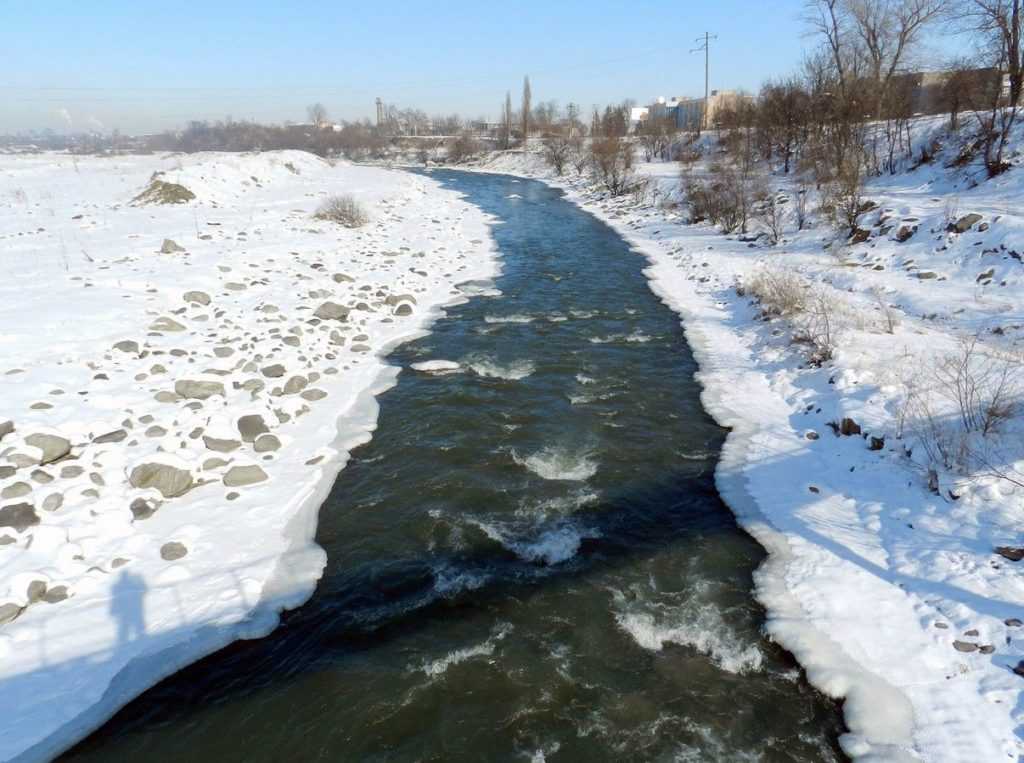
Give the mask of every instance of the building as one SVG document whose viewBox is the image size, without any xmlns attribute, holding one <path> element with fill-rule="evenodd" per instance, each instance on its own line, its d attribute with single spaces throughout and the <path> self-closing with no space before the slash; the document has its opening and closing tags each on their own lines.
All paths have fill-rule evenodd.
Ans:
<svg viewBox="0 0 1024 763">
<path fill-rule="evenodd" d="M 633 109 L 631 122 L 635 128 L 648 120 L 670 120 L 678 130 L 700 130 L 705 114 L 705 99 L 680 97 L 671 98 L 659 97 L 656 102 L 645 108 Z M 754 97 L 737 91 L 725 90 L 713 90 L 707 100 L 707 127 L 714 127 L 718 116 L 724 111 L 748 103 L 754 103 Z"/>
</svg>

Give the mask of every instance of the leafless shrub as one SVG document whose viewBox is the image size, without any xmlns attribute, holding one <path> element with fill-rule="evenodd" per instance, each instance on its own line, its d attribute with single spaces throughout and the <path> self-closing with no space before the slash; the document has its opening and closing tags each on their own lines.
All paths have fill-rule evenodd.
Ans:
<svg viewBox="0 0 1024 763">
<path fill-rule="evenodd" d="M 795 200 L 794 205 L 794 209 L 796 218 L 797 230 L 800 231 L 804 230 L 807 225 L 809 208 L 810 190 L 806 185 L 801 184 L 797 189 L 794 196 Z"/>
<path fill-rule="evenodd" d="M 569 161 L 578 175 L 583 175 L 589 164 L 590 158 L 585 139 L 579 135 L 575 135 L 569 139 Z"/>
<path fill-rule="evenodd" d="M 347 194 L 343 194 L 329 198 L 323 202 L 314 215 L 315 219 L 334 222 L 349 228 L 357 228 L 369 222 L 369 217 L 365 210 L 353 196 Z"/>
<path fill-rule="evenodd" d="M 1005 457 L 1001 435 L 1020 412 L 1024 386 L 1021 381 L 1022 359 L 1017 355 L 985 347 L 976 336 L 962 341 L 958 350 L 941 356 L 931 361 L 922 381 L 908 381 L 904 405 L 909 429 L 913 431 L 931 466 L 959 472 L 970 477 L 981 475 L 994 476 L 1024 487 L 1024 477 L 1013 467 L 1014 459 Z"/>
<path fill-rule="evenodd" d="M 885 298 L 883 292 L 876 288 L 872 290 L 872 295 L 882 318 L 884 330 L 889 334 L 894 334 L 896 326 L 898 326 L 900 321 L 898 312 Z"/>
<path fill-rule="evenodd" d="M 447 152 L 447 159 L 449 163 L 461 163 L 471 158 L 480 152 L 482 148 L 479 142 L 471 132 L 467 131 L 463 131 L 448 145 Z"/>
<path fill-rule="evenodd" d="M 634 171 L 634 152 L 632 144 L 624 138 L 614 135 L 593 138 L 590 148 L 590 163 L 595 176 L 614 197 L 626 192 L 632 184 Z"/>
<path fill-rule="evenodd" d="M 725 232 L 741 231 L 746 232 L 756 202 L 766 196 L 767 188 L 763 174 L 745 162 L 727 161 L 713 165 L 707 177 L 689 179 L 685 191 L 693 222 L 705 220 L 722 227 Z"/>
<path fill-rule="evenodd" d="M 566 165 L 570 161 L 572 150 L 572 145 L 569 138 L 562 136 L 553 136 L 543 139 L 543 155 L 545 160 L 555 171 L 558 176 L 563 176 Z"/>
<path fill-rule="evenodd" d="M 947 229 L 958 221 L 959 217 L 959 196 L 948 196 L 944 204 L 943 219 L 943 230 Z"/>
<path fill-rule="evenodd" d="M 831 182 L 825 186 L 822 202 L 822 210 L 836 226 L 851 236 L 856 230 L 859 217 L 865 209 L 863 160 L 858 150 L 842 162 Z"/>
<path fill-rule="evenodd" d="M 777 193 L 768 195 L 759 206 L 757 216 L 767 232 L 770 242 L 776 246 L 781 240 L 784 230 L 786 203 L 786 198 Z"/>
</svg>

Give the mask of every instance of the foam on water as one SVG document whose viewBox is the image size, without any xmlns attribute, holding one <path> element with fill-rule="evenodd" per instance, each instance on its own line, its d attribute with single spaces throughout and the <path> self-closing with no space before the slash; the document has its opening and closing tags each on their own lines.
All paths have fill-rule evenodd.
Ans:
<svg viewBox="0 0 1024 763">
<path fill-rule="evenodd" d="M 572 449 L 564 447 L 552 446 L 526 457 L 521 457 L 513 451 L 512 455 L 514 462 L 546 480 L 584 481 L 595 475 L 598 470 L 598 463 L 591 458 L 592 454 L 588 449 Z"/>
<path fill-rule="evenodd" d="M 517 555 L 521 559 L 528 562 L 555 565 L 567 561 L 577 554 L 584 538 L 597 537 L 596 531 L 568 522 L 562 522 L 543 530 L 532 539 L 517 537 L 516 527 L 479 520 L 470 520 L 489 537 Z M 535 528 L 527 531 L 537 533 Z"/>
<path fill-rule="evenodd" d="M 512 315 L 498 316 L 490 315 L 484 316 L 484 321 L 489 324 L 525 324 L 533 322 L 535 320 L 534 316 L 519 314 L 510 314 Z"/>
<path fill-rule="evenodd" d="M 524 360 L 514 361 L 503 364 L 485 357 L 467 359 L 467 364 L 475 373 L 482 377 L 503 379 L 513 381 L 520 380 L 529 376 L 534 372 L 536 366 L 530 361 Z"/>
<path fill-rule="evenodd" d="M 722 619 L 716 608 L 710 605 L 700 604 L 684 606 L 672 617 L 659 620 L 649 612 L 628 611 L 616 613 L 616 621 L 642 648 L 659 652 L 666 643 L 674 643 L 691 647 L 711 658 L 720 668 L 734 674 L 740 674 L 760 670 L 763 662 L 763 655 L 756 644 L 743 644 L 737 635 Z"/>
<path fill-rule="evenodd" d="M 512 629 L 511 625 L 501 624 L 488 639 L 476 645 L 451 651 L 443 657 L 423 663 L 419 669 L 431 677 L 436 677 L 444 674 L 450 667 L 474 658 L 492 656 L 498 643 L 505 638 Z"/>
</svg>

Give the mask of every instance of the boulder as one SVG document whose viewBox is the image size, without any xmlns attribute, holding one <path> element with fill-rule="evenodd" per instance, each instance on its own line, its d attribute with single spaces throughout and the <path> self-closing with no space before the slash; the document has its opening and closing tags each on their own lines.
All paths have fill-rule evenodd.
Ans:
<svg viewBox="0 0 1024 763">
<path fill-rule="evenodd" d="M 314 313 L 314 316 L 322 320 L 346 320 L 350 312 L 348 308 L 333 302 L 328 301 L 321 304 Z"/>
<path fill-rule="evenodd" d="M 254 450 L 258 453 L 265 453 L 279 450 L 281 446 L 280 440 L 274 434 L 262 434 L 254 441 Z"/>
<path fill-rule="evenodd" d="M 249 465 L 247 466 L 235 466 L 230 468 L 223 477 L 223 484 L 228 487 L 241 487 L 265 481 L 268 477 L 261 467 L 257 465 Z"/>
<path fill-rule="evenodd" d="M 25 443 L 42 451 L 42 456 L 39 464 L 45 464 L 50 463 L 66 456 L 70 451 L 70 442 L 66 439 L 57 435 L 42 433 L 32 433 L 25 438 Z"/>
<path fill-rule="evenodd" d="M 186 469 L 159 462 L 150 462 L 137 465 L 132 469 L 129 479 L 132 486 L 141 489 L 152 488 L 157 490 L 166 498 L 178 497 L 188 491 L 193 485 L 193 479 L 191 473 Z"/>
<path fill-rule="evenodd" d="M 18 532 L 22 532 L 30 527 L 39 524 L 39 518 L 33 505 L 29 503 L 19 503 L 5 506 L 0 509 L 0 527 L 10 527 Z"/>
<path fill-rule="evenodd" d="M 850 238 L 850 244 L 857 244 L 866 242 L 871 237 L 871 231 L 863 228 L 857 228 Z"/>
<path fill-rule="evenodd" d="M 215 395 L 225 396 L 225 390 L 222 383 L 215 381 L 193 380 L 179 380 L 175 382 L 175 393 L 181 397 L 191 399 L 204 400 Z"/>
<path fill-rule="evenodd" d="M 161 247 L 160 252 L 164 254 L 170 254 L 187 251 L 181 246 L 171 239 L 164 239 Z"/>
<path fill-rule="evenodd" d="M 120 442 L 127 438 L 127 432 L 123 429 L 118 429 L 94 438 L 93 443 L 96 444 L 104 444 Z"/>
<path fill-rule="evenodd" d="M 305 376 L 297 375 L 288 379 L 283 388 L 283 393 L 286 395 L 296 394 L 300 392 L 308 386 L 308 381 Z"/>
<path fill-rule="evenodd" d="M 261 373 L 268 378 L 280 378 L 286 371 L 285 367 L 280 364 L 272 364 L 261 369 Z"/>
<path fill-rule="evenodd" d="M 918 226 L 914 225 L 908 225 L 904 224 L 899 227 L 894 235 L 894 239 L 899 243 L 903 243 L 910 239 L 918 230 Z"/>
<path fill-rule="evenodd" d="M 222 439 L 204 435 L 203 440 L 207 449 L 217 452 L 230 452 L 235 450 L 241 446 L 241 441 L 233 439 Z"/>
<path fill-rule="evenodd" d="M 0 441 L 9 434 L 13 433 L 15 428 L 13 422 L 9 420 L 0 420 Z"/>
<path fill-rule="evenodd" d="M 210 304 L 211 298 L 207 293 L 200 291 L 186 291 L 183 296 L 184 301 L 201 305 L 206 306 Z"/>
<path fill-rule="evenodd" d="M 164 543 L 160 550 L 161 558 L 167 561 L 174 561 L 187 555 L 187 549 L 182 543 L 175 541 Z"/>
<path fill-rule="evenodd" d="M 394 311 L 394 315 L 399 316 L 407 316 L 413 314 L 413 308 L 409 303 L 403 302 L 397 306 Z"/>
<path fill-rule="evenodd" d="M 244 415 L 238 419 L 237 426 L 244 442 L 254 442 L 257 437 L 270 431 L 261 415 L 256 414 Z"/>
<path fill-rule="evenodd" d="M 138 354 L 140 350 L 138 342 L 131 340 L 123 340 L 114 344 L 113 348 L 122 352 L 132 354 Z"/>
<path fill-rule="evenodd" d="M 166 316 L 162 316 L 150 325 L 149 330 L 160 332 L 181 332 L 186 330 L 186 327 L 180 323 Z"/>
<path fill-rule="evenodd" d="M 946 231 L 953 232 L 962 234 L 968 231 L 976 224 L 982 220 L 981 214 L 971 213 L 960 218 L 954 223 L 950 223 Z"/>
<path fill-rule="evenodd" d="M 10 603 L 6 603 L 1 605 L 0 606 L 0 625 L 2 625 L 13 621 L 20 615 L 24 608 L 16 604 Z"/>
</svg>

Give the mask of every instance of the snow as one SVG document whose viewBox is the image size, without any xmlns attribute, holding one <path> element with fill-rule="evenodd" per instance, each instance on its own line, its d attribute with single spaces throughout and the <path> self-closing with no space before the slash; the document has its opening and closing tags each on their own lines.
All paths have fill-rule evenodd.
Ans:
<svg viewBox="0 0 1024 763">
<path fill-rule="evenodd" d="M 484 213 L 430 179 L 402 172 L 326 162 L 300 151 L 256 154 L 82 158 L 53 154 L 0 157 L 0 432 L 8 419 L 15 430 L 0 437 L 0 507 L 28 503 L 39 522 L 25 527 L 0 526 L 0 615 L 18 615 L 0 626 L 0 679 L 6 712 L 0 759 L 47 760 L 92 730 L 130 699 L 168 674 L 238 638 L 258 638 L 276 627 L 279 612 L 308 600 L 324 567 L 324 553 L 314 542 L 318 510 L 353 447 L 369 439 L 377 418 L 376 396 L 393 384 L 399 371 L 382 360 L 392 346 L 422 334 L 445 304 L 466 300 L 463 282 L 485 284 L 499 272 Z M 324 197 L 349 192 L 368 210 L 372 222 L 355 231 L 311 218 Z M 177 498 L 130 485 L 131 470 L 143 463 L 175 467 L 193 486 Z M 155 173 L 194 192 L 196 200 L 180 205 L 131 205 Z M 70 455 L 50 464 L 31 465 L 43 452 L 24 442 L 32 433 L 51 433 L 70 441 Z M 237 466 L 259 467 L 266 479 L 230 488 L 223 480 Z M 269 435 L 244 442 L 237 421 L 244 415 L 261 416 Z M 347 320 L 314 320 L 313 311 L 327 300 L 351 309 Z M 185 399 L 174 393 L 181 380 L 211 382 L 215 392 Z M 186 251 L 160 253 L 165 238 Z"/>
<path fill-rule="evenodd" d="M 742 525 L 770 552 L 755 578 L 757 598 L 767 607 L 766 633 L 796 656 L 816 688 L 844 701 L 843 751 L 856 760 L 1014 761 L 1024 753 L 1022 679 L 1011 671 L 1024 657 L 1024 632 L 1013 619 L 1024 620 L 1024 580 L 1014 564 L 993 553 L 995 546 L 1019 546 L 1024 513 L 1024 489 L 969 464 L 937 465 L 927 457 L 924 433 L 902 423 L 909 392 L 934 391 L 935 365 L 973 336 L 991 353 L 1019 353 L 1024 321 L 1024 212 L 1018 207 L 1024 186 L 1019 166 L 989 182 L 976 165 L 947 169 L 956 148 L 938 119 L 922 119 L 913 126 L 916 146 L 940 137 L 946 144 L 936 162 L 870 181 L 866 196 L 880 205 L 859 223 L 873 233 L 866 243 L 849 245 L 821 219 L 801 233 L 790 220 L 784 240 L 776 247 L 724 235 L 704 224 L 688 225 L 679 202 L 679 168 L 671 163 L 639 164 L 654 189 L 645 199 L 609 198 L 584 177 L 554 177 L 536 153 L 496 154 L 476 169 L 543 179 L 620 232 L 649 263 L 645 271 L 654 292 L 680 316 L 700 370 L 704 407 L 729 432 L 716 473 L 719 491 Z M 792 341 L 796 326 L 785 319 L 763 320 L 753 298 L 736 290 L 765 268 L 795 273 L 829 300 L 840 324 L 833 358 L 816 368 L 805 347 Z M 697 640 L 685 625 L 661 624 L 647 615 L 630 614 L 620 622 L 650 649 L 667 639 Z M 997 440 L 1004 467 L 1024 474 L 1024 426 L 1020 410 Z M 963 234 L 945 232 L 948 221 L 977 212 L 983 221 Z M 858 423 L 863 436 L 839 436 L 828 426 L 847 417 Z M 919 230 L 902 244 L 894 236 L 906 217 Z M 931 400 L 940 421 L 956 412 L 937 395 Z M 964 653 L 953 647 L 954 640 L 987 648 Z M 929 490 L 928 469 L 936 469 L 939 493 Z M 777 188 L 790 189 L 787 178 L 772 176 Z M 888 334 L 883 302 L 896 324 Z M 881 450 L 870 450 L 871 437 L 884 441 Z"/>
</svg>

